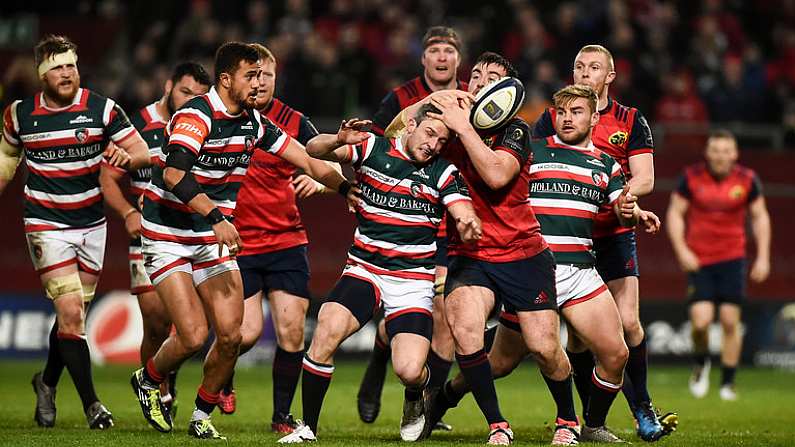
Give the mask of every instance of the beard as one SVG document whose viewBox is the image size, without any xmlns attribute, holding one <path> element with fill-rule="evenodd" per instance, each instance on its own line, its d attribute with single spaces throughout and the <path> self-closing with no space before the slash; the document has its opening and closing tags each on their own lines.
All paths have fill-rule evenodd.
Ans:
<svg viewBox="0 0 795 447">
<path fill-rule="evenodd" d="M 59 90 L 58 85 L 54 86 L 54 87 L 45 81 L 42 89 L 46 96 L 52 99 L 60 105 L 64 106 L 69 104 L 73 101 L 79 87 L 79 82 L 72 80 L 72 87 L 69 91 L 65 93 L 61 93 Z"/>
<path fill-rule="evenodd" d="M 166 104 L 168 112 L 169 112 L 169 116 L 173 116 L 176 111 L 176 107 L 173 100 L 173 88 L 169 93 L 166 100 Z"/>
<path fill-rule="evenodd" d="M 561 141 L 568 145 L 573 146 L 578 146 L 588 139 L 589 135 L 589 130 L 585 130 L 587 131 L 571 133 L 567 135 L 558 132 L 557 134 Z"/>
<path fill-rule="evenodd" d="M 234 84 L 230 90 L 230 97 L 243 109 L 253 109 L 256 105 L 256 90 L 254 89 L 251 95 L 247 95 L 243 89 L 234 89 Z"/>
</svg>

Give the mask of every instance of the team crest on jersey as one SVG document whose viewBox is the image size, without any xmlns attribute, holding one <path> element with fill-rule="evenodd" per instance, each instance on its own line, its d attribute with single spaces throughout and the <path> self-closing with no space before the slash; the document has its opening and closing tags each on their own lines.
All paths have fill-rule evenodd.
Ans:
<svg viewBox="0 0 795 447">
<path fill-rule="evenodd" d="M 245 147 L 247 151 L 249 151 L 253 150 L 256 138 L 255 136 L 251 135 L 246 135 L 245 138 Z"/>
<path fill-rule="evenodd" d="M 602 187 L 606 186 L 609 180 L 609 179 L 606 173 L 598 171 L 592 171 L 592 179 L 594 183 L 597 187 Z"/>
<path fill-rule="evenodd" d="M 415 198 L 419 197 L 420 194 L 422 189 L 420 183 L 416 182 L 412 182 L 410 186 L 410 192 L 411 196 Z"/>
<path fill-rule="evenodd" d="M 744 196 L 746 191 L 744 187 L 740 185 L 734 185 L 729 191 L 729 197 L 734 200 L 740 199 Z"/>
<path fill-rule="evenodd" d="M 483 139 L 483 141 L 485 145 L 490 147 L 493 143 L 494 141 L 494 137 L 493 136 Z"/>
<path fill-rule="evenodd" d="M 609 136 L 609 142 L 616 146 L 623 146 L 626 142 L 628 138 L 627 132 L 622 131 L 618 131 Z"/>
<path fill-rule="evenodd" d="M 87 128 L 79 128 L 75 130 L 75 137 L 80 144 L 84 143 L 88 140 L 89 132 Z"/>
</svg>

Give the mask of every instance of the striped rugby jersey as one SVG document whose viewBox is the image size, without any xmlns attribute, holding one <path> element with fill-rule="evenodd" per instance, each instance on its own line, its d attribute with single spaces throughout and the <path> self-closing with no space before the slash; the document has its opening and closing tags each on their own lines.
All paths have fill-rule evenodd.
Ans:
<svg viewBox="0 0 795 447">
<path fill-rule="evenodd" d="M 290 137 L 255 110 L 245 110 L 235 116 L 230 114 L 213 86 L 208 93 L 192 99 L 176 112 L 165 129 L 168 145 L 178 145 L 197 158 L 190 172 L 201 186 L 202 190 L 225 216 L 231 216 L 234 211 L 238 192 L 255 148 L 260 148 L 279 156 L 289 144 Z M 212 244 L 217 242 L 211 227 L 206 221 L 170 192 L 163 182 L 163 172 L 168 154 L 162 152 L 152 171 L 152 178 L 144 194 L 142 234 L 152 240 L 177 242 L 190 245 Z"/>
<path fill-rule="evenodd" d="M 3 115 L 3 136 L 13 145 L 23 149 L 28 176 L 24 191 L 25 199 L 24 220 L 26 232 L 92 227 L 104 223 L 102 196 L 98 179 L 104 151 L 109 142 L 119 143 L 137 133 L 124 112 L 112 99 L 106 98 L 87 89 L 79 88 L 70 106 L 56 109 L 46 106 L 42 92 L 22 100 L 15 101 L 7 107 Z"/>
<path fill-rule="evenodd" d="M 130 118 L 132 124 L 139 132 L 146 143 L 150 153 L 151 160 L 153 165 L 161 158 L 162 150 L 165 144 L 165 135 L 164 130 L 168 122 L 158 113 L 155 102 L 141 109 Z M 132 171 L 130 171 L 131 189 L 131 193 L 137 198 L 143 193 L 151 179 L 152 170 L 151 166 Z"/>
<path fill-rule="evenodd" d="M 349 263 L 355 263 L 374 273 L 412 279 L 434 280 L 435 271 L 436 233 L 447 207 L 458 201 L 470 199 L 465 184 L 459 177 L 457 168 L 443 158 L 437 158 L 421 168 L 412 163 L 400 139 L 389 139 L 370 134 L 369 138 L 360 144 L 348 147 L 348 159 L 353 165 L 362 193 L 362 199 L 356 214 L 358 224 L 349 254 Z"/>
<path fill-rule="evenodd" d="M 614 159 L 591 144 L 588 149 L 566 145 L 556 136 L 531 142 L 533 160 L 530 170 L 530 203 L 541 225 L 542 234 L 552 250 L 558 264 L 581 264 L 590 266 L 595 264 L 592 239 L 594 221 L 598 212 L 614 212 L 612 207 L 622 191 L 625 181 L 620 165 Z"/>
<path fill-rule="evenodd" d="M 654 153 L 654 145 L 652 133 L 647 120 L 638 109 L 620 104 L 609 96 L 607 107 L 599 111 L 600 117 L 598 124 L 593 128 L 592 137 L 593 144 L 619 162 L 624 173 L 629 180 L 632 175 L 629 165 L 629 158 L 637 155 Z M 634 227 L 625 227 L 621 226 L 614 212 L 604 212 L 597 216 L 594 229 L 594 237 L 598 238 L 611 236 L 634 231 Z M 546 110 L 535 124 L 533 131 L 533 138 L 546 138 L 555 134 L 554 125 L 556 118 L 556 111 L 553 107 Z"/>
</svg>

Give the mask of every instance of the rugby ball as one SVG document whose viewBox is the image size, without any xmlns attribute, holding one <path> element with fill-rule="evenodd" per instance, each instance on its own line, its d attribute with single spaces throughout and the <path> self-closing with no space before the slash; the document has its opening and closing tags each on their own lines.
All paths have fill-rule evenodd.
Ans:
<svg viewBox="0 0 795 447">
<path fill-rule="evenodd" d="M 513 77 L 504 77 L 487 85 L 477 94 L 470 115 L 470 121 L 474 128 L 480 130 L 488 130 L 500 127 L 514 117 L 524 102 L 525 90 L 522 82 Z"/>
</svg>

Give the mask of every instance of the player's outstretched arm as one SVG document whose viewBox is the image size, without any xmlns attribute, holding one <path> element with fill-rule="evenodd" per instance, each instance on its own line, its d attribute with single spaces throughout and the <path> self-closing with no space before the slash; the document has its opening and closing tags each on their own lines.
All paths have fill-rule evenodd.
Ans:
<svg viewBox="0 0 795 447">
<path fill-rule="evenodd" d="M 685 231 L 686 227 L 685 216 L 689 207 L 689 200 L 676 192 L 672 192 L 670 202 L 666 214 L 666 221 L 667 233 L 678 261 L 683 271 L 688 272 L 693 272 L 699 270 L 699 265 L 698 258 L 687 245 L 685 237 Z"/>
<path fill-rule="evenodd" d="M 430 103 L 435 100 L 440 101 L 455 101 L 460 103 L 469 107 L 474 103 L 474 96 L 470 93 L 459 90 L 440 90 L 433 93 L 414 104 L 407 107 L 398 114 L 387 127 L 384 132 L 384 137 L 393 138 L 406 127 L 410 117 L 415 116 L 421 107 L 426 104 Z"/>
<path fill-rule="evenodd" d="M 99 181 L 105 203 L 124 220 L 126 230 L 131 238 L 136 238 L 140 236 L 141 226 L 141 215 L 138 209 L 129 202 L 122 191 L 121 183 L 125 177 L 125 171 L 107 165 L 103 165 L 100 170 Z"/>
<path fill-rule="evenodd" d="M 0 194 L 4 191 L 13 178 L 21 159 L 21 149 L 13 145 L 4 137 L 0 136 Z"/>
<path fill-rule="evenodd" d="M 749 207 L 749 211 L 751 223 L 751 227 L 756 243 L 756 256 L 750 272 L 750 276 L 751 280 L 758 283 L 766 280 L 770 272 L 770 258 L 771 228 L 770 219 L 764 198 L 761 195 L 752 201 Z"/>
<path fill-rule="evenodd" d="M 343 175 L 329 163 L 310 157 L 302 145 L 293 139 L 289 142 L 287 147 L 280 153 L 280 157 L 302 170 L 309 176 L 323 185 L 335 191 L 339 191 L 341 185 L 348 183 Z"/>
<path fill-rule="evenodd" d="M 459 200 L 449 205 L 447 209 L 456 222 L 456 228 L 461 238 L 464 243 L 472 243 L 482 238 L 482 227 L 480 219 L 478 218 L 470 201 Z"/>
<path fill-rule="evenodd" d="M 335 134 L 319 134 L 307 142 L 306 148 L 306 152 L 311 156 L 319 159 L 345 163 L 350 161 L 350 155 L 346 146 L 358 144 L 366 140 L 370 136 L 365 130 L 371 125 L 371 121 L 354 118 L 355 119 L 343 120 L 337 133 Z"/>
</svg>

